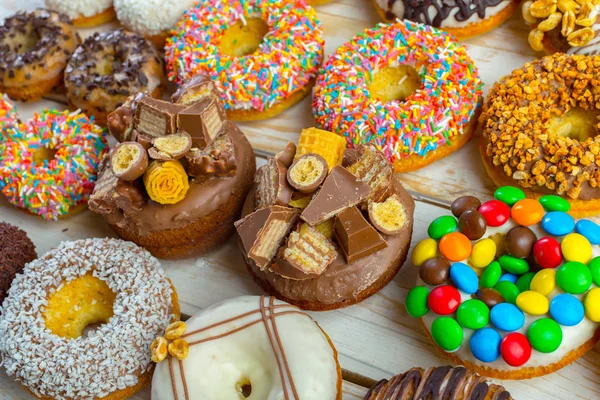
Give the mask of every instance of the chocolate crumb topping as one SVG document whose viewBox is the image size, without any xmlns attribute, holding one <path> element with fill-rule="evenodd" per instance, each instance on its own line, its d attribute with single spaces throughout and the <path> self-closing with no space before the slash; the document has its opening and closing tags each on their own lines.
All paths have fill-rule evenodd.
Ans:
<svg viewBox="0 0 600 400">
<path fill-rule="evenodd" d="M 486 15 L 486 9 L 490 7 L 494 7 L 506 0 L 387 0 L 386 19 L 393 20 L 400 18 L 422 23 L 436 27 L 441 27 L 443 21 L 452 18 L 459 22 L 463 22 L 468 21 L 475 13 L 481 19 L 485 19 Z M 398 1 L 402 1 L 404 5 L 404 14 L 396 16 L 393 12 L 394 4 Z M 432 7 L 435 11 L 431 12 Z"/>
<path fill-rule="evenodd" d="M 24 265 L 34 260 L 37 256 L 34 245 L 24 231 L 14 226 L 4 222 L 0 222 L 0 240 L 3 244 L 0 247 L 0 306 L 6 296 L 11 283 L 17 273 L 20 273 L 23 269 Z"/>
</svg>

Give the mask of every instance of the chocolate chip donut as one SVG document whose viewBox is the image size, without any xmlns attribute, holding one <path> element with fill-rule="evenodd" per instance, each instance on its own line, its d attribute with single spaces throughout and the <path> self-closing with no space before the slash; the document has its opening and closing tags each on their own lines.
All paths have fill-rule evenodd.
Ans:
<svg viewBox="0 0 600 400">
<path fill-rule="evenodd" d="M 4 222 L 0 222 L 0 240 L 3 244 L 0 247 L 0 305 L 1 305 L 16 274 L 21 272 L 25 264 L 34 260 L 37 256 L 34 245 L 24 231 L 10 224 Z"/>
<path fill-rule="evenodd" d="M 64 69 L 70 57 L 75 50 L 80 41 L 74 26 L 66 15 L 43 9 L 38 9 L 31 12 L 20 12 L 8 18 L 0 28 L 0 92 L 4 92 L 12 99 L 22 101 L 33 101 L 37 100 L 61 83 Z"/>
<path fill-rule="evenodd" d="M 72 107 L 81 109 L 87 114 L 95 117 L 97 123 L 104 124 L 109 113 L 113 111 L 131 95 L 140 92 L 147 91 L 157 98 L 161 92 L 160 86 L 164 80 L 163 63 L 157 51 L 151 43 L 139 35 L 120 29 L 106 33 L 97 33 L 85 40 L 83 44 L 76 49 L 66 68 L 65 75 L 65 84 L 67 91 L 67 96 Z"/>
</svg>

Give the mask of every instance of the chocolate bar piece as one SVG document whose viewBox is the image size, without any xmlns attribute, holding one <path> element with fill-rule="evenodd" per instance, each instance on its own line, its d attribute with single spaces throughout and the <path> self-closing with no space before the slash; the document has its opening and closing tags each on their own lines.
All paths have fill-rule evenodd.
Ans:
<svg viewBox="0 0 600 400">
<path fill-rule="evenodd" d="M 107 126 L 110 132 L 118 142 L 134 141 L 133 135 L 134 131 L 134 127 L 133 120 L 137 104 L 146 94 L 141 92 L 131 96 L 119 107 L 107 116 Z"/>
<path fill-rule="evenodd" d="M 177 125 L 178 129 L 189 133 L 192 138 L 193 147 L 204 148 L 219 136 L 226 121 L 226 116 L 217 98 L 213 96 L 193 104 L 181 111 L 177 115 Z"/>
<path fill-rule="evenodd" d="M 325 221 L 333 217 L 342 211 L 363 201 L 369 197 L 371 193 L 370 187 L 365 183 L 359 181 L 356 177 L 343 167 L 338 165 L 333 168 L 323 183 L 320 189 L 307 207 L 303 211 L 300 218 L 312 226 L 313 226 Z"/>
<path fill-rule="evenodd" d="M 334 224 L 334 236 L 340 246 L 348 264 L 367 256 L 387 247 L 387 243 L 385 241 L 375 228 L 368 223 L 361 212 L 357 207 L 351 207 L 338 214 Z"/>
<path fill-rule="evenodd" d="M 193 148 L 183 157 L 183 163 L 188 174 L 189 175 L 199 179 L 203 179 L 215 176 L 220 177 L 233 175 L 237 169 L 233 142 L 229 134 L 220 136 L 208 146 L 203 149 Z"/>
<path fill-rule="evenodd" d="M 134 118 L 134 124 L 139 133 L 148 135 L 154 138 L 175 133 L 177 130 L 177 114 L 186 108 L 184 105 L 176 104 L 153 98 L 149 96 L 144 96 L 137 105 Z"/>
<path fill-rule="evenodd" d="M 255 178 L 256 185 L 255 202 L 256 209 L 267 207 L 273 205 L 277 205 L 286 206 L 290 202 L 293 191 L 287 180 L 287 170 L 282 163 L 271 157 L 266 164 L 257 171 Z"/>
<path fill-rule="evenodd" d="M 178 103 L 186 105 L 190 105 L 194 103 L 202 100 L 215 94 L 215 87 L 213 81 L 206 75 L 198 74 L 184 81 L 171 98 L 174 103 Z"/>
<path fill-rule="evenodd" d="M 282 243 L 294 225 L 298 217 L 299 211 L 288 207 L 272 206 L 254 212 L 237 222 L 235 224 L 242 246 L 249 259 L 253 260 L 258 267 L 262 270 L 266 269 L 271 263 Z"/>
<path fill-rule="evenodd" d="M 368 184 L 372 190 L 372 195 L 370 199 L 377 202 L 384 200 L 390 194 L 391 186 L 391 180 L 394 170 L 393 166 L 387 159 L 384 154 L 379 151 L 374 147 L 369 145 L 360 146 L 358 159 L 348 167 L 348 170 L 357 177 L 360 181 Z"/>
<path fill-rule="evenodd" d="M 288 142 L 284 148 L 284 149 L 275 155 L 275 159 L 279 161 L 288 169 L 292 164 L 295 156 L 296 150 L 296 145 L 292 142 Z"/>
</svg>

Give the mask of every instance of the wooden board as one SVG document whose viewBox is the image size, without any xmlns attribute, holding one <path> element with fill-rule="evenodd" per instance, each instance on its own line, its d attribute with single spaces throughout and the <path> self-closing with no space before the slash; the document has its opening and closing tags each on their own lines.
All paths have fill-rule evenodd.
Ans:
<svg viewBox="0 0 600 400">
<path fill-rule="evenodd" d="M 416 269 L 407 263 L 393 281 L 375 296 L 357 305 L 337 311 L 312 314 L 337 346 L 346 379 L 365 385 L 416 366 L 424 367 L 447 364 L 425 337 L 417 321 L 408 316 L 404 307 L 405 296 L 415 281 Z M 400 176 L 417 201 L 413 245 L 426 237 L 426 229 L 433 218 L 446 213 L 451 200 L 463 194 L 470 194 L 485 198 L 490 198 L 494 187 L 484 171 L 479 156 L 476 137 L 460 151 L 422 170 Z M 242 258 L 233 239 L 223 247 L 202 258 L 162 263 L 178 290 L 184 313 L 191 314 L 215 302 L 240 295 L 260 293 L 247 274 Z M 533 380 L 503 382 L 516 399 L 600 399 L 600 349 L 596 347 L 582 359 L 554 374 Z M 527 44 L 527 28 L 516 16 L 501 27 L 487 34 L 470 40 L 466 43 L 484 80 L 486 93 L 497 79 L 536 57 Z M 115 236 L 100 217 L 88 211 L 54 223 L 48 223 L 16 210 L 5 201 L 0 200 L 0 219 L 22 227 L 29 233 L 41 254 L 62 241 L 91 237 Z M 325 31 L 327 55 L 362 30 L 379 22 L 369 0 L 338 0 L 317 9 Z M 314 125 L 308 97 L 276 118 L 260 122 L 240 124 L 259 154 L 276 153 L 288 140 L 296 140 L 301 129 Z M 21 388 L 0 371 L 0 399 L 30 399 Z M 42 0 L 0 0 L 0 20 L 18 9 L 32 8 Z M 22 117 L 27 118 L 37 109 L 61 106 L 48 100 L 33 104 L 19 105 Z M 344 381 L 344 399 L 361 399 L 366 388 Z M 148 390 L 134 398 L 149 399 Z M 100 27 L 105 30 L 118 24 Z M 91 34 L 87 29 L 81 36 Z"/>
</svg>

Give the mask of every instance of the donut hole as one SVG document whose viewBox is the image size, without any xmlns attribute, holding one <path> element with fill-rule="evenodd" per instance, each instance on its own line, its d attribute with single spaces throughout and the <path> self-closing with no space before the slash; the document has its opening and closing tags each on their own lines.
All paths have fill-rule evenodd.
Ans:
<svg viewBox="0 0 600 400">
<path fill-rule="evenodd" d="M 96 329 L 109 322 L 114 313 L 113 307 L 116 295 L 103 280 L 88 274 L 64 284 L 48 297 L 48 304 L 43 313 L 46 328 L 56 335 L 64 338 L 73 339 L 80 337 L 84 334 Z"/>
<path fill-rule="evenodd" d="M 399 65 L 397 66 L 387 66 L 373 73 L 372 79 L 368 87 L 371 97 L 379 100 L 383 102 L 398 101 L 403 101 L 421 87 L 421 79 L 417 71 L 411 65 Z"/>
<path fill-rule="evenodd" d="M 40 147 L 36 149 L 35 149 L 32 154 L 32 159 L 35 164 L 39 165 L 43 165 L 46 161 L 50 161 L 55 158 L 55 156 L 57 152 L 57 150 L 48 148 L 46 147 Z"/>
<path fill-rule="evenodd" d="M 556 115 L 552 117 L 548 126 L 548 131 L 562 137 L 568 137 L 582 142 L 590 138 L 595 137 L 598 133 L 597 126 L 599 122 L 600 110 L 586 110 L 580 107 L 573 107 L 561 115 Z"/>
<path fill-rule="evenodd" d="M 241 57 L 253 54 L 258 48 L 269 29 L 268 25 L 262 18 L 251 17 L 244 20 L 238 20 L 227 28 L 223 33 L 220 42 L 218 46 L 221 53 L 236 57 Z"/>
<path fill-rule="evenodd" d="M 33 51 L 37 47 L 38 43 L 41 39 L 41 34 L 31 26 L 29 26 L 25 33 L 14 37 L 13 47 L 14 51 L 18 54 L 24 54 Z"/>
<path fill-rule="evenodd" d="M 250 397 L 252 393 L 252 386 L 250 381 L 249 378 L 245 377 L 236 383 L 236 391 L 240 394 L 241 398 L 245 399 Z"/>
</svg>

